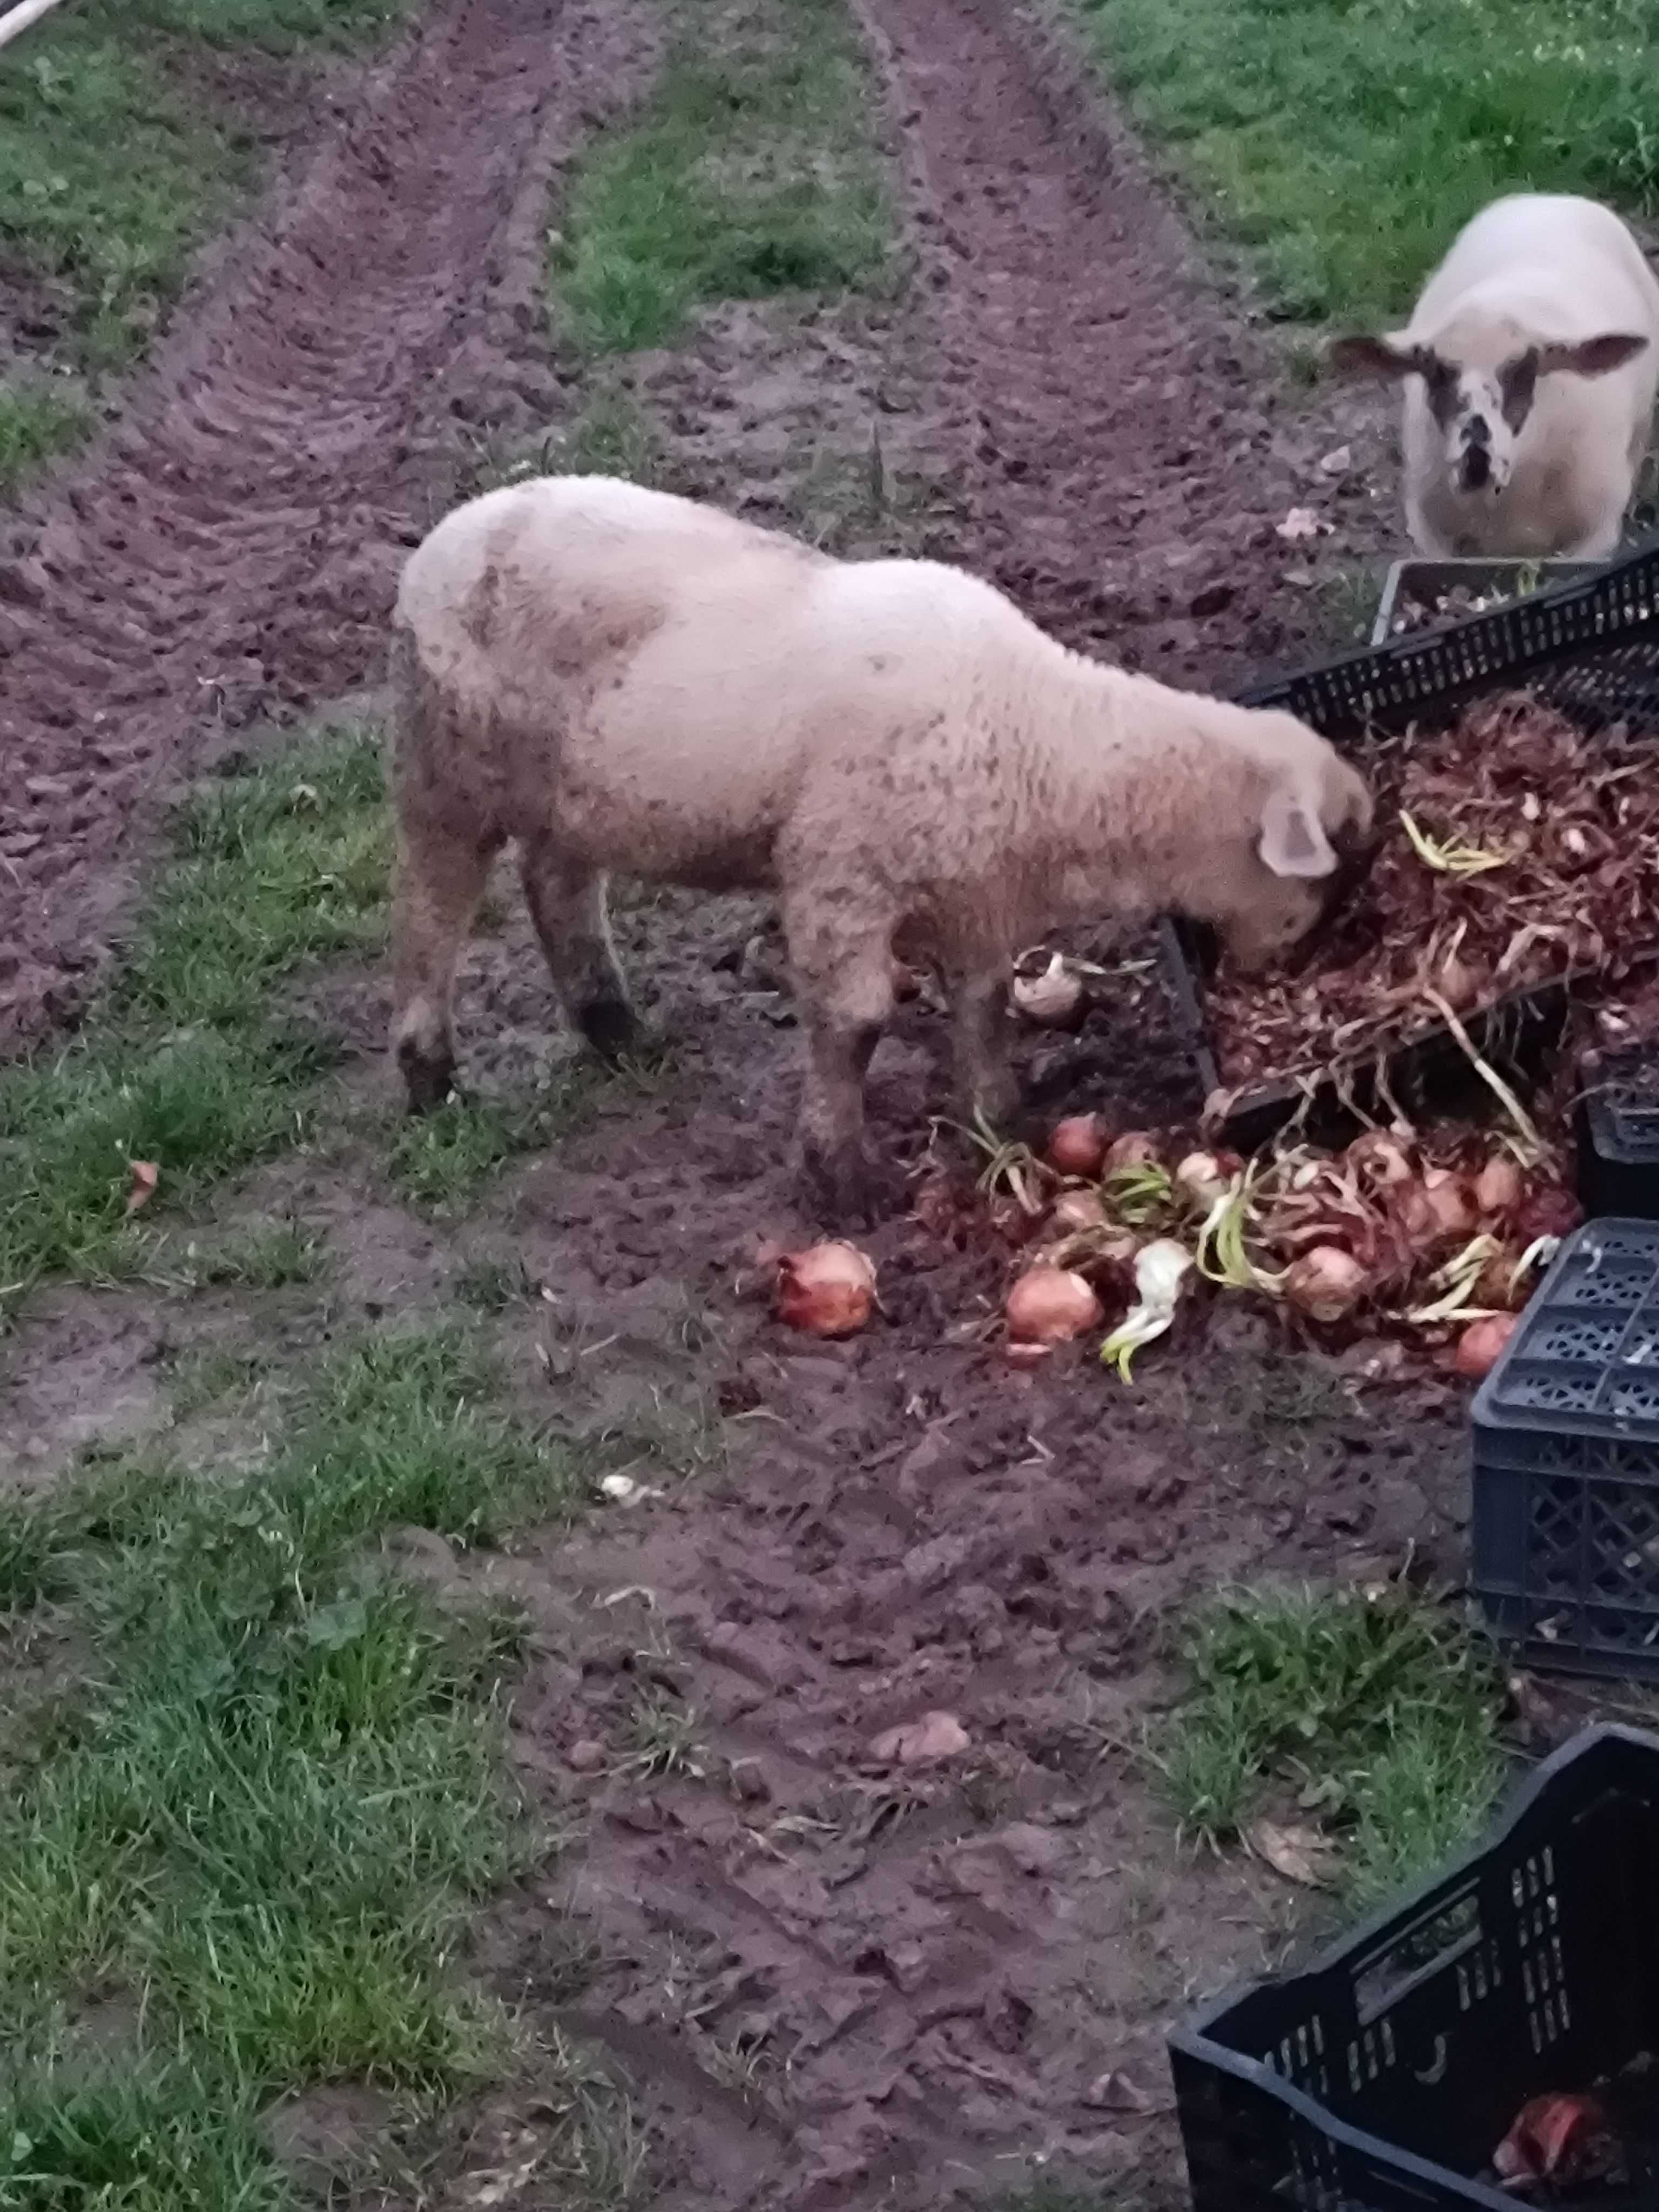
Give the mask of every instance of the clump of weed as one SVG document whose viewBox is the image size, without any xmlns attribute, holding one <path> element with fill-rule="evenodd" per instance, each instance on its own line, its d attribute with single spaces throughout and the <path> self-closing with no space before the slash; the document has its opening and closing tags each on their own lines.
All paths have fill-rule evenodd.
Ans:
<svg viewBox="0 0 1659 2212">
<path fill-rule="evenodd" d="M 464 1304 L 484 1313 L 501 1313 L 516 1304 L 537 1297 L 539 1285 L 521 1260 L 504 1261 L 483 1257 L 467 1263 L 453 1280 L 453 1295 Z"/>
<path fill-rule="evenodd" d="M 1273 1788 L 1296 1795 L 1304 1816 L 1324 1820 L 1344 1836 L 1346 1887 L 1367 1899 L 1426 1873 L 1469 1834 L 1492 1804 L 1504 1770 L 1498 1732 L 1502 1680 L 1491 1651 L 1443 1612 L 1407 1594 L 1303 1589 L 1231 1593 L 1197 1617 L 1183 1644 L 1193 1692 L 1154 1741 L 1151 1755 L 1165 1796 L 1185 1831 L 1217 1841 L 1241 1832 Z"/>
</svg>

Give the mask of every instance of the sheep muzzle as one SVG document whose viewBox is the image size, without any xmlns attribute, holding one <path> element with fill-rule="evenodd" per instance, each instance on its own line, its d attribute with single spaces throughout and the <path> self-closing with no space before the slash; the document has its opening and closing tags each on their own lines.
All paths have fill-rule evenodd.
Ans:
<svg viewBox="0 0 1659 2212">
<path fill-rule="evenodd" d="M 1479 491 L 1486 489 L 1492 483 L 1492 462 L 1489 447 L 1484 442 L 1469 442 L 1461 455 L 1459 471 L 1462 487 L 1467 491 Z"/>
</svg>

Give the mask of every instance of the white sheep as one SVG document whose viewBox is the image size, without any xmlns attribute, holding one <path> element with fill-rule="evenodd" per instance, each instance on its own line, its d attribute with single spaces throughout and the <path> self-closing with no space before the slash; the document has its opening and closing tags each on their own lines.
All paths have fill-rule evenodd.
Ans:
<svg viewBox="0 0 1659 2212">
<path fill-rule="evenodd" d="M 494 491 L 450 514 L 408 560 L 395 611 L 392 768 L 398 832 L 395 1048 L 416 1111 L 447 1096 L 453 1072 L 453 974 L 493 854 L 514 841 L 531 909 L 560 1000 L 592 1045 L 615 1055 L 635 1034 L 605 916 L 605 872 L 717 890 L 777 891 L 809 1048 L 800 1136 L 814 1194 L 836 1215 L 866 1211 L 862 1079 L 893 1000 L 892 946 L 924 953 L 949 979 L 962 1089 L 994 1121 L 1016 1103 L 1001 1018 L 1012 954 L 1061 918 L 1178 912 L 1215 924 L 1236 961 L 1258 966 L 1311 929 L 1344 875 L 1337 848 L 1370 830 L 1370 794 L 1326 742 L 1291 718 L 1188 696 L 1082 659 L 1048 638 L 990 586 L 939 565 L 896 559 L 848 564 L 700 505 L 605 478 L 561 477 Z"/>
<path fill-rule="evenodd" d="M 1518 194 L 1495 201 L 1468 223 L 1425 287 L 1406 329 L 1392 335 L 1340 339 L 1332 352 L 1339 366 L 1406 380 L 1403 418 L 1405 502 L 1409 531 L 1420 552 L 1431 556 L 1605 558 L 1613 553 L 1649 438 L 1659 369 L 1659 284 L 1627 227 L 1610 210 L 1582 197 Z"/>
</svg>

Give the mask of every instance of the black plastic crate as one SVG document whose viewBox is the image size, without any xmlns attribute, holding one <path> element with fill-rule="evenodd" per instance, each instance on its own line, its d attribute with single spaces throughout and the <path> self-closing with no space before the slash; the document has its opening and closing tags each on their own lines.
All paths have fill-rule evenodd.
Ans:
<svg viewBox="0 0 1659 2212">
<path fill-rule="evenodd" d="M 1606 1052 L 1587 1058 L 1581 1070 L 1581 1089 L 1575 1109 L 1578 1195 L 1587 1214 L 1659 1221 L 1659 1047 Z"/>
<path fill-rule="evenodd" d="M 1431 609 L 1437 598 L 1460 587 L 1476 595 L 1502 594 L 1506 601 L 1533 597 L 1563 583 L 1577 582 L 1596 574 L 1602 563 L 1553 559 L 1539 561 L 1450 558 L 1443 560 L 1411 559 L 1396 562 L 1390 566 L 1370 641 L 1374 648 L 1389 642 L 1396 635 L 1395 623 L 1411 609 Z M 1419 635 L 1425 627 L 1449 628 L 1462 617 L 1433 617 L 1431 625 L 1418 625 L 1398 635 Z"/>
<path fill-rule="evenodd" d="M 1243 703 L 1289 710 L 1336 743 L 1354 744 L 1432 714 L 1447 715 L 1478 696 L 1523 686 L 1568 714 L 1590 737 L 1620 727 L 1659 735 L 1659 542 L 1622 560 L 1458 623 L 1353 653 L 1243 695 Z M 1249 1152 L 1297 1121 L 1311 1135 L 1329 1135 L 1389 1112 L 1393 1100 L 1409 1114 L 1451 1108 L 1478 1095 L 1481 1079 L 1444 1024 L 1431 1024 L 1376 1065 L 1353 1064 L 1335 1080 L 1275 1082 L 1241 1091 L 1217 1134 L 1220 1141 Z M 1510 993 L 1463 1023 L 1474 1048 L 1500 1073 L 1525 1081 L 1539 1072 L 1565 1034 L 1574 995 L 1603 975 L 1580 971 Z M 1203 985 L 1208 965 L 1207 933 L 1177 921 L 1164 925 L 1164 964 L 1204 1094 L 1222 1088 L 1203 1013 Z M 1626 976 L 1659 962 L 1659 945 L 1622 957 L 1616 973 Z"/>
<path fill-rule="evenodd" d="M 1581 580 L 1553 586 L 1454 624 L 1353 651 L 1298 674 L 1251 689 L 1241 703 L 1285 708 L 1338 743 L 1380 730 L 1399 730 L 1431 712 L 1444 712 L 1496 689 L 1525 685 L 1590 729 L 1659 714 L 1659 543 L 1651 543 Z"/>
<path fill-rule="evenodd" d="M 1563 1671 L 1659 1680 L 1659 1223 L 1604 1218 L 1589 1221 L 1565 1238 L 1499 1359 L 1475 1395 L 1473 1408 L 1473 1585 L 1492 1626 L 1526 1663 Z"/>
<path fill-rule="evenodd" d="M 1607 1726 L 1583 1732 L 1535 1771 L 1490 1839 L 1405 1903 L 1379 1914 L 1304 1972 L 1236 1990 L 1171 2033 L 1168 2044 L 1195 2212 L 1435 2212 L 1462 2206 L 1512 2212 L 1517 2199 L 1480 2175 L 1524 2101 L 1547 2092 L 1587 2088 L 1659 2043 L 1659 1738 Z M 1655 2203 L 1651 2179 L 1595 2200 L 1607 2212 Z"/>
</svg>

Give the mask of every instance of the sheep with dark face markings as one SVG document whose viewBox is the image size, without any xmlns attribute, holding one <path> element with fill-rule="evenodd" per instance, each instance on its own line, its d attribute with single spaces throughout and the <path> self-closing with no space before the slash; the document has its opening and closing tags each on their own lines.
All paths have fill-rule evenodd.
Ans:
<svg viewBox="0 0 1659 2212">
<path fill-rule="evenodd" d="M 1567 195 L 1514 195 L 1491 204 L 1465 228 L 1425 286 L 1406 330 L 1393 335 L 1345 337 L 1332 349 L 1337 366 L 1405 380 L 1403 431 L 1406 508 L 1409 530 L 1419 551 L 1432 557 L 1606 557 L 1613 552 L 1650 434 L 1659 369 L 1659 283 L 1625 223 L 1598 203 Z"/>
<path fill-rule="evenodd" d="M 1000 1121 L 1016 1103 L 1001 1016 L 1012 955 L 1057 920 L 1176 910 L 1215 925 L 1234 959 L 1260 966 L 1310 931 L 1340 878 L 1339 848 L 1370 825 L 1367 789 L 1325 742 L 1290 718 L 1182 694 L 1069 653 L 988 585 L 939 565 L 903 560 L 845 563 L 712 509 L 606 478 L 545 479 L 485 495 L 441 521 L 405 565 L 395 623 L 393 775 L 398 840 L 395 1047 L 415 1109 L 446 1096 L 453 1074 L 453 975 L 492 856 L 511 840 L 556 990 L 574 1022 L 601 1052 L 624 1051 L 635 1026 L 607 932 L 605 872 L 709 889 L 777 891 L 810 1049 L 799 1128 L 816 1196 L 842 1217 L 866 1210 L 863 1076 L 893 1001 L 892 945 L 926 951 L 949 979 L 959 1077 L 968 1102 Z"/>
</svg>

